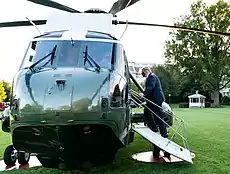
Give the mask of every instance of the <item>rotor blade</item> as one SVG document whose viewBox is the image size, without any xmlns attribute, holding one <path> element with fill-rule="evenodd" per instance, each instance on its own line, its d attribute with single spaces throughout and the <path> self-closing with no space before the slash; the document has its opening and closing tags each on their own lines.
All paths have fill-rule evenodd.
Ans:
<svg viewBox="0 0 230 174">
<path fill-rule="evenodd" d="M 152 26 L 161 27 L 174 29 L 188 31 L 203 33 L 214 35 L 221 36 L 230 36 L 230 33 L 225 33 L 216 31 L 206 30 L 201 29 L 193 28 L 178 26 L 164 25 L 158 24 L 142 23 L 133 22 L 119 21 L 113 21 L 113 24 L 117 25 L 118 24 L 122 24 L 137 25 L 148 26 Z"/>
<path fill-rule="evenodd" d="M 0 28 L 7 27 L 11 27 L 26 26 L 31 26 L 33 25 L 29 22 L 31 21 L 15 21 L 13 22 L 6 22 L 0 23 Z M 46 24 L 46 20 L 36 20 L 32 21 L 35 25 L 41 25 Z"/>
<path fill-rule="evenodd" d="M 73 13 L 80 13 L 80 12 L 67 6 L 60 4 L 51 0 L 27 0 L 29 1 L 37 4 L 46 6 L 57 9 Z"/>
<path fill-rule="evenodd" d="M 119 0 L 115 2 L 109 12 L 109 13 L 114 14 L 115 14 L 128 7 L 134 4 L 139 1 L 141 0 Z"/>
</svg>

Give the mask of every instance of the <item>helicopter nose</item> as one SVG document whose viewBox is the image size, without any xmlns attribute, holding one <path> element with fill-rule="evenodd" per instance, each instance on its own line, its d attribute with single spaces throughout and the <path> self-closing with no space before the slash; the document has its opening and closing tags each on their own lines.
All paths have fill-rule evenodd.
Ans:
<svg viewBox="0 0 230 174">
<path fill-rule="evenodd" d="M 107 96 L 109 90 L 108 87 L 109 79 L 108 81 L 109 72 L 103 72 L 97 73 L 80 68 L 60 68 L 55 70 L 43 71 L 32 75 L 30 79 L 26 81 L 22 78 L 18 81 L 17 89 L 16 87 L 14 91 L 17 91 L 18 96 L 23 95 L 20 99 L 19 108 L 21 114 L 16 118 L 19 120 L 25 119 L 31 121 L 35 120 L 44 123 L 54 119 L 59 120 L 72 121 L 75 114 L 78 119 L 82 113 L 95 113 L 100 116 L 99 112 L 100 112 L 102 107 L 100 103 L 101 96 Z"/>
<path fill-rule="evenodd" d="M 75 70 L 72 74 L 71 78 L 61 78 L 61 75 L 49 81 L 47 85 L 45 98 L 44 99 L 44 110 L 59 110 L 63 111 L 86 112 L 92 112 L 100 109 L 98 103 L 100 99 L 100 95 L 105 95 L 108 91 L 106 83 L 108 82 L 108 73 L 102 73 L 104 72 L 98 74 L 90 71 L 87 71 L 81 69 Z M 103 103 L 104 106 L 107 103 Z"/>
</svg>

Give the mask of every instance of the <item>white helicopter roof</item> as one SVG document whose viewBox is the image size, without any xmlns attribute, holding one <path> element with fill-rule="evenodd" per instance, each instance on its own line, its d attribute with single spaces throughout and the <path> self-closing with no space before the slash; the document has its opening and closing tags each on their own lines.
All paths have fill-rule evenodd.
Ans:
<svg viewBox="0 0 230 174">
<path fill-rule="evenodd" d="M 63 40 L 71 40 L 69 39 L 78 40 L 87 40 L 86 37 L 87 33 L 92 32 L 106 33 L 114 37 L 112 25 L 112 21 L 113 17 L 112 14 L 98 13 L 55 13 L 50 15 L 45 26 L 45 30 L 44 33 L 54 33 L 53 36 L 43 37 L 42 40 L 47 39 L 51 40 L 50 39 L 50 37 L 52 37 L 52 39 Z M 40 38 L 39 38 L 35 40 L 40 40 Z M 67 32 L 62 32 L 65 31 Z M 59 32 L 59 37 L 58 35 Z"/>
</svg>

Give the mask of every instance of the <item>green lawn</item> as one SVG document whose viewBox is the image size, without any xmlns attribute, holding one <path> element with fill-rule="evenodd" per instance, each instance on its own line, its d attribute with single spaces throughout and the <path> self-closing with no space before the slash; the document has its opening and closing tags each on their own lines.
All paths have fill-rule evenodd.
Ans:
<svg viewBox="0 0 230 174">
<path fill-rule="evenodd" d="M 215 173 L 223 174 L 230 173 L 230 108 L 220 108 L 216 109 L 212 108 L 200 109 L 184 109 L 174 108 L 175 113 L 186 121 L 186 128 L 189 140 L 191 150 L 196 154 L 193 165 L 184 163 L 172 164 L 154 164 L 137 162 L 131 159 L 131 155 L 137 152 L 145 151 L 151 149 L 150 143 L 139 136 L 136 135 L 135 142 L 130 145 L 126 148 L 120 150 L 116 157 L 116 162 L 108 166 L 97 168 L 92 168 L 90 173 L 128 173 L 132 174 L 136 173 L 139 174 L 143 173 L 162 174 L 174 173 L 179 174 L 195 174 L 204 173 L 217 174 Z M 16 173 L 20 174 L 29 173 L 67 173 L 55 170 L 39 168 L 17 171 L 10 171 L 5 173 L 13 174 Z M 2 157 L 4 148 L 10 142 L 9 135 L 0 133 L 0 157 Z"/>
</svg>

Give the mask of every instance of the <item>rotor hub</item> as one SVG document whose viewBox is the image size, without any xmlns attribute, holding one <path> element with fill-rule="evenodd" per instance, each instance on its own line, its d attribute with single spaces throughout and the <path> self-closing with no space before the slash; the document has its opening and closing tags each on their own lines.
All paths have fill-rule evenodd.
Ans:
<svg viewBox="0 0 230 174">
<path fill-rule="evenodd" d="M 108 13 L 103 10 L 98 8 L 92 8 L 90 9 L 89 9 L 83 12 L 86 13 Z"/>
</svg>

